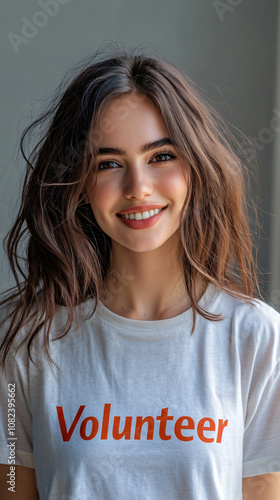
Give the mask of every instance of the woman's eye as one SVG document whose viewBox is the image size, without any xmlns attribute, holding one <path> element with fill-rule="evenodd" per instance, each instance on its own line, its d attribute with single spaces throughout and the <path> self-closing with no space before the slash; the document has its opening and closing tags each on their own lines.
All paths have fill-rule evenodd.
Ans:
<svg viewBox="0 0 280 500">
<path fill-rule="evenodd" d="M 164 162 L 168 161 L 172 159 L 175 159 L 176 157 L 173 153 L 169 152 L 162 152 L 164 153 L 159 153 L 153 157 L 152 162 L 159 162 L 163 161 Z"/>
<path fill-rule="evenodd" d="M 117 168 L 119 166 L 116 162 L 112 161 L 104 161 L 98 164 L 98 170 L 104 170 Z"/>
<path fill-rule="evenodd" d="M 165 162 L 172 160 L 176 158 L 177 158 L 176 155 L 170 152 L 163 152 L 155 155 L 151 161 L 152 163 Z M 98 170 L 107 170 L 114 169 L 119 167 L 119 164 L 111 160 L 107 160 L 102 162 L 98 164 Z"/>
</svg>

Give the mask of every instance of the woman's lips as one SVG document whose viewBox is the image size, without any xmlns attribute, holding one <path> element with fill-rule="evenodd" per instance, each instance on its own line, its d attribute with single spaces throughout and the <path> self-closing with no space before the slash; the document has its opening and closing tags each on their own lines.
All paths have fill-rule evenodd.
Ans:
<svg viewBox="0 0 280 500">
<path fill-rule="evenodd" d="M 164 207 L 160 209 L 160 210 L 157 214 L 153 215 L 148 218 L 143 219 L 139 220 L 133 219 L 127 219 L 123 217 L 119 214 L 117 214 L 118 218 L 128 227 L 134 229 L 144 229 L 150 227 L 152 227 L 162 216 L 162 215 L 167 207 Z M 129 213 L 133 213 L 135 212 L 131 212 Z"/>
</svg>

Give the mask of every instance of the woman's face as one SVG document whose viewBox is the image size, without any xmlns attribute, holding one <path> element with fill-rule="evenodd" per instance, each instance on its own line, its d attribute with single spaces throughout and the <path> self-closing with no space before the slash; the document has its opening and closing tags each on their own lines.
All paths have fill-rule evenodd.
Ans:
<svg viewBox="0 0 280 500">
<path fill-rule="evenodd" d="M 87 195 L 97 222 L 102 230 L 112 239 L 112 244 L 117 244 L 136 252 L 150 251 L 160 247 L 173 236 L 178 238 L 179 233 L 180 215 L 187 192 L 188 186 L 186 169 L 174 147 L 170 142 L 165 124 L 159 111 L 149 99 L 141 95 L 138 100 L 136 96 L 127 95 L 117 98 L 109 104 L 102 116 L 100 127 L 102 133 L 98 146 L 99 150 L 96 160 L 98 167 L 97 180 L 94 188 L 88 187 Z"/>
</svg>

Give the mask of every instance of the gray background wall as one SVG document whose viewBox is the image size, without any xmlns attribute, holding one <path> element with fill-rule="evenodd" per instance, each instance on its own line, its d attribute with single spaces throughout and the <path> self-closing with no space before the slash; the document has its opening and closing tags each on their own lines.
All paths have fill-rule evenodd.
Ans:
<svg viewBox="0 0 280 500">
<path fill-rule="evenodd" d="M 280 195 L 279 135 L 280 127 L 280 98 L 278 91 L 280 81 L 278 28 L 280 24 L 278 0 L 226 0 L 222 1 L 192 0 L 35 0 L 7 0 L 2 8 L 1 27 L 2 110 L 1 117 L 0 237 L 6 233 L 16 212 L 24 168 L 24 163 L 18 152 L 19 137 L 23 129 L 41 109 L 41 102 L 58 85 L 66 71 L 76 62 L 95 51 L 102 42 L 119 41 L 134 47 L 140 44 L 154 47 L 185 72 L 205 91 L 217 109 L 225 118 L 253 140 L 258 150 L 260 167 L 259 195 L 262 229 L 257 260 L 261 270 L 261 283 L 266 301 L 280 309 L 280 268 L 278 256 L 280 252 Z M 4 252 L 0 250 L 0 291 L 12 283 Z"/>
</svg>

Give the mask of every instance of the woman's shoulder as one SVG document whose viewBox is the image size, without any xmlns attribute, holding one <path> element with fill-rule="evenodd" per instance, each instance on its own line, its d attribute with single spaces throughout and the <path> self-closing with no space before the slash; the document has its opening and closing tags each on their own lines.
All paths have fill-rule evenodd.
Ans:
<svg viewBox="0 0 280 500">
<path fill-rule="evenodd" d="M 269 342 L 275 342 L 279 344 L 280 351 L 280 313 L 274 307 L 263 300 L 256 298 L 251 299 L 245 295 L 236 296 L 228 291 L 215 287 L 216 299 L 212 302 L 215 310 L 210 312 L 217 312 L 221 313 L 224 319 L 231 325 L 231 329 L 238 333 L 243 339 L 246 337 L 253 337 L 256 341 L 265 342 L 265 338 Z"/>
<path fill-rule="evenodd" d="M 260 320 L 273 319 L 279 322 L 280 320 L 280 314 L 274 307 L 264 300 L 254 297 L 252 298 L 240 292 L 236 292 L 235 290 L 223 289 L 215 285 L 211 285 L 211 297 L 215 307 L 223 308 L 224 315 L 228 317 L 233 314 L 241 317 L 245 316 L 253 321 L 257 319 Z"/>
</svg>

